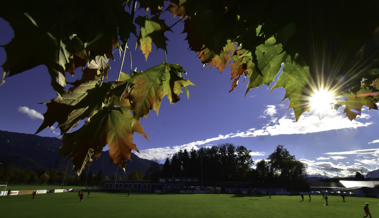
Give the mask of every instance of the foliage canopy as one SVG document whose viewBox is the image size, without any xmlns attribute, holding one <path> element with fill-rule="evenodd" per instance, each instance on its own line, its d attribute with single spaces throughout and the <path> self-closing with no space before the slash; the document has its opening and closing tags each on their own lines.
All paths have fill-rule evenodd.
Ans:
<svg viewBox="0 0 379 218">
<path fill-rule="evenodd" d="M 289 108 L 293 109 L 297 120 L 309 107 L 307 98 L 315 88 L 327 87 L 339 95 L 335 108 L 346 105 L 345 112 L 350 120 L 360 114 L 363 106 L 376 109 L 379 97 L 376 85 L 379 77 L 378 63 L 379 57 L 379 20 L 374 16 L 379 8 L 379 1 L 373 0 L 358 2 L 337 0 L 333 1 L 271 0 L 132 0 L 72 0 L 58 1 L 36 0 L 9 0 L 0 2 L 0 16 L 10 23 L 16 36 L 5 47 L 7 58 L 3 66 L 2 84 L 7 76 L 15 75 L 42 64 L 47 66 L 51 79 L 51 85 L 59 96 L 45 103 L 48 109 L 44 116 L 44 121 L 37 132 L 57 122 L 63 136 L 62 155 L 74 159 L 76 169 L 79 174 L 85 165 L 89 165 L 107 143 L 110 147 L 111 160 L 120 167 L 124 167 L 132 149 L 138 150 L 132 141 L 133 132 L 137 132 L 147 137 L 138 121 L 153 109 L 158 113 L 162 98 L 166 95 L 172 104 L 178 101 L 183 88 L 188 93 L 187 86 L 194 84 L 180 75 L 186 71 L 176 64 L 163 63 L 144 72 L 121 73 L 116 81 L 103 81 L 108 78 L 109 59 L 113 59 L 112 47 L 126 52 L 130 34 L 136 35 L 140 49 L 147 60 L 153 44 L 166 52 L 167 40 L 164 33 L 172 30 L 160 16 L 164 13 L 173 13 L 173 19 L 184 22 L 184 29 L 190 49 L 197 53 L 203 64 L 217 67 L 221 71 L 230 66 L 232 84 L 231 91 L 236 88 L 239 80 L 247 76 L 249 80 L 246 92 L 261 85 L 270 85 L 278 73 L 282 72 L 272 89 L 280 87 L 285 89 L 286 94 L 283 100 L 289 98 Z M 66 90 L 66 72 L 72 75 L 77 67 L 82 67 L 83 76 Z M 82 120 L 86 120 L 86 125 L 72 134 L 68 132 Z M 134 17 L 137 10 L 146 10 L 146 16 Z M 86 135 L 91 132 L 97 133 L 94 139 Z"/>
</svg>

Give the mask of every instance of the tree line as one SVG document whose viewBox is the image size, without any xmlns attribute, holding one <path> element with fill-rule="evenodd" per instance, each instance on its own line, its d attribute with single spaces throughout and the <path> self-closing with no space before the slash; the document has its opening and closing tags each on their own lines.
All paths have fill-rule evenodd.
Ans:
<svg viewBox="0 0 379 218">
<path fill-rule="evenodd" d="M 253 167 L 254 161 L 251 156 L 251 151 L 242 145 L 236 146 L 229 143 L 225 143 L 217 146 L 207 147 L 203 147 L 197 150 L 193 149 L 189 151 L 185 149 L 178 152 L 165 160 L 162 172 L 162 176 L 167 177 L 198 177 L 203 185 L 210 185 L 226 183 L 244 183 L 258 187 L 285 188 L 290 191 L 303 190 L 309 190 L 309 185 L 305 177 L 306 173 L 305 166 L 302 162 L 296 160 L 294 155 L 291 155 L 283 145 L 278 145 L 273 153 L 270 154 L 267 159 L 258 161 L 255 168 Z"/>
<path fill-rule="evenodd" d="M 41 169 L 41 168 L 37 170 L 27 169 L 21 166 L 17 165 L 13 163 L 8 159 L 4 159 L 0 167 L 0 183 L 11 184 L 41 184 L 64 185 L 97 186 L 101 185 L 101 181 L 104 179 L 102 170 L 96 173 L 91 172 L 84 172 L 79 176 L 71 173 L 59 171 L 54 169 Z"/>
<path fill-rule="evenodd" d="M 283 145 L 278 145 L 272 154 L 270 154 L 267 159 L 262 159 L 255 163 L 251 156 L 252 151 L 241 145 L 235 146 L 230 143 L 226 143 L 210 147 L 203 147 L 197 150 L 193 149 L 189 151 L 184 149 L 166 159 L 162 168 L 157 160 L 153 161 L 148 169 L 145 173 L 139 170 L 134 171 L 128 174 L 121 173 L 110 176 L 105 176 L 102 170 L 96 173 L 86 170 L 79 176 L 59 171 L 39 169 L 37 172 L 14 165 L 8 160 L 4 160 L 2 165 L 0 165 L 0 183 L 37 184 L 74 185 L 87 186 L 100 186 L 102 181 L 117 180 L 150 180 L 157 183 L 160 177 L 189 177 L 198 178 L 201 185 L 220 185 L 224 184 L 245 185 L 258 188 L 285 188 L 289 191 L 305 191 L 309 190 L 309 185 L 305 177 L 306 173 L 305 166 L 302 162 L 298 161 Z"/>
<path fill-rule="evenodd" d="M 101 168 L 97 173 L 87 170 L 83 171 L 80 176 L 76 175 L 71 172 L 63 172 L 58 170 L 52 169 L 47 170 L 45 169 L 31 170 L 33 169 L 27 169 L 19 165 L 13 163 L 8 159 L 4 159 L 0 165 L 0 184 L 39 184 L 46 185 L 44 184 L 57 185 L 67 185 L 90 186 L 102 186 L 102 181 L 117 180 L 157 180 L 158 177 L 161 176 L 160 166 L 157 162 L 153 162 L 150 167 L 145 174 L 140 170 L 136 170 L 127 174 L 115 174 L 111 176 L 106 176 Z"/>
</svg>

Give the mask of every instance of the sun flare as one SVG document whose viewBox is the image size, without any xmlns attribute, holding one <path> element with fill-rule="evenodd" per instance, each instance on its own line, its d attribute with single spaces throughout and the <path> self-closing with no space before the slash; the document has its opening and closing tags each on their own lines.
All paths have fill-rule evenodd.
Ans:
<svg viewBox="0 0 379 218">
<path fill-rule="evenodd" d="M 335 94 L 334 92 L 328 89 L 320 88 L 322 89 L 317 89 L 313 91 L 313 94 L 309 97 L 310 110 L 314 112 L 314 113 L 321 114 L 331 112 L 333 111 L 333 106 L 335 103 L 335 98 L 336 100 Z"/>
</svg>

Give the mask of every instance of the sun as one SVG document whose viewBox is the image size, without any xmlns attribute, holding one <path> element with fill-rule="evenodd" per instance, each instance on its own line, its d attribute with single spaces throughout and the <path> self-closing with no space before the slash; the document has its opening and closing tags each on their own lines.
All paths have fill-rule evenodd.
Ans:
<svg viewBox="0 0 379 218">
<path fill-rule="evenodd" d="M 309 98 L 309 101 L 310 111 L 317 114 L 324 114 L 329 113 L 334 111 L 333 108 L 334 103 L 335 105 L 336 99 L 335 93 L 331 90 L 325 88 L 321 88 L 319 89 L 315 89 Z"/>
</svg>

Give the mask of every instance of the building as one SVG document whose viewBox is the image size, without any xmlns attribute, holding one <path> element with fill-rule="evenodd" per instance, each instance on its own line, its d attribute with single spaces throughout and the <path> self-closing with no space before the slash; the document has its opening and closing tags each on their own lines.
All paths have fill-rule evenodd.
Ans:
<svg viewBox="0 0 379 218">
<path fill-rule="evenodd" d="M 152 186 L 153 188 L 153 184 L 152 181 L 146 180 L 121 180 L 117 181 L 104 181 L 103 185 L 103 189 L 109 191 L 129 191 L 129 190 L 133 191 L 142 192 L 146 192 L 153 191 Z"/>
<path fill-rule="evenodd" d="M 200 182 L 199 178 L 179 177 L 170 177 L 168 178 L 159 178 L 158 183 L 154 184 L 154 188 L 156 191 L 156 193 L 164 192 L 181 192 L 192 191 L 193 194 L 193 190 L 200 189 Z"/>
</svg>

